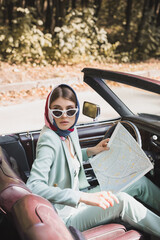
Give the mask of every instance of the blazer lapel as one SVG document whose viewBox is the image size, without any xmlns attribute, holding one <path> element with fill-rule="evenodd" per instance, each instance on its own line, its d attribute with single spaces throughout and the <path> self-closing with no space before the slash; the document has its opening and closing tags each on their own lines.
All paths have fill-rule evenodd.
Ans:
<svg viewBox="0 0 160 240">
<path fill-rule="evenodd" d="M 70 134 L 70 136 L 74 149 L 76 153 L 76 155 L 81 165 L 82 165 L 82 164 L 81 149 L 79 145 L 79 139 L 77 143 L 77 139 L 74 134 Z"/>
</svg>

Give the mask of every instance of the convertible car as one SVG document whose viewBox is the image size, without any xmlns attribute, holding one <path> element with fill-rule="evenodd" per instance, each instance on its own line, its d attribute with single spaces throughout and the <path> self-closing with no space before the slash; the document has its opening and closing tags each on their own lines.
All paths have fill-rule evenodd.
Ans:
<svg viewBox="0 0 160 240">
<path fill-rule="evenodd" d="M 77 125 L 80 144 L 82 148 L 90 147 L 95 145 L 104 138 L 110 137 L 119 121 L 130 133 L 133 136 L 149 159 L 154 167 L 145 175 L 149 178 L 160 188 L 160 81 L 125 73 L 89 68 L 84 68 L 82 71 L 84 75 L 84 81 L 86 85 L 87 94 L 80 93 L 80 98 L 82 113 L 82 117 Z M 30 131 L 4 135 L 0 135 L 0 239 L 5 240 L 19 240 L 23 239 L 28 240 L 49 240 L 53 239 L 57 240 L 92 239 L 104 240 L 147 239 L 157 239 L 139 231 L 126 224 L 118 220 L 109 224 L 98 226 L 83 232 L 81 232 L 71 226 L 67 228 L 59 217 L 50 203 L 45 199 L 32 193 L 25 184 L 29 176 L 31 167 L 35 157 L 37 141 L 40 133 L 40 129 L 34 131 Z M 91 188 L 99 184 L 97 179 L 89 162 L 83 164 L 84 166 L 86 175 Z M 81 95 L 85 98 L 82 100 Z"/>
</svg>

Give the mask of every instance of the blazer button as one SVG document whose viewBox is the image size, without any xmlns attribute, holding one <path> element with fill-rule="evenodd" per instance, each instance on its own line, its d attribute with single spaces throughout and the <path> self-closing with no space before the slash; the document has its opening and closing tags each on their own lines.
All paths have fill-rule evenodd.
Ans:
<svg viewBox="0 0 160 240">
<path fill-rule="evenodd" d="M 52 186 L 57 187 L 59 185 L 56 183 Z"/>
</svg>

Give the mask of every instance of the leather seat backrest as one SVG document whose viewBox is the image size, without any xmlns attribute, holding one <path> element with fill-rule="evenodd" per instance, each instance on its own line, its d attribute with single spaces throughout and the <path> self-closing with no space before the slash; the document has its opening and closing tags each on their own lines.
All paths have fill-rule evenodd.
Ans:
<svg viewBox="0 0 160 240">
<path fill-rule="evenodd" d="M 2 148 L 0 146 L 0 206 L 4 211 L 9 212 L 14 203 L 22 197 L 26 195 L 26 194 L 30 194 L 31 192 L 27 187 L 24 182 L 20 179 L 12 169 L 9 164 L 7 159 L 4 153 Z"/>
<path fill-rule="evenodd" d="M 17 173 L 24 182 L 26 182 L 28 178 L 30 171 L 30 170 L 27 158 L 26 153 L 20 141 L 19 142 L 19 137 L 15 135 L 8 135 L 4 136 L 0 136 L 0 145 L 3 149 L 4 150 L 6 155 L 7 155 L 8 160 L 11 165 L 12 169 Z"/>
<path fill-rule="evenodd" d="M 63 222 L 59 217 L 55 211 L 51 203 L 45 199 L 39 196 L 32 194 L 25 196 L 15 203 L 13 207 L 11 212 L 12 216 L 13 219 L 16 224 L 17 229 L 22 239 L 26 240 L 30 239 L 31 240 L 45 240 L 43 239 L 52 240 L 54 239 L 59 240 L 73 240 L 73 239 L 70 233 Z"/>
</svg>

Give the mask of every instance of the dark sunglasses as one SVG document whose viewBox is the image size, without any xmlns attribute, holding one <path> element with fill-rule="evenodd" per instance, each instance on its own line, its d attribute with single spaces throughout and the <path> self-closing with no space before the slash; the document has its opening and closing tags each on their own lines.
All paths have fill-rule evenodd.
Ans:
<svg viewBox="0 0 160 240">
<path fill-rule="evenodd" d="M 59 118 L 65 113 L 68 117 L 72 117 L 78 112 L 78 108 L 74 108 L 65 110 L 55 109 L 49 109 L 52 114 L 55 118 Z"/>
</svg>

